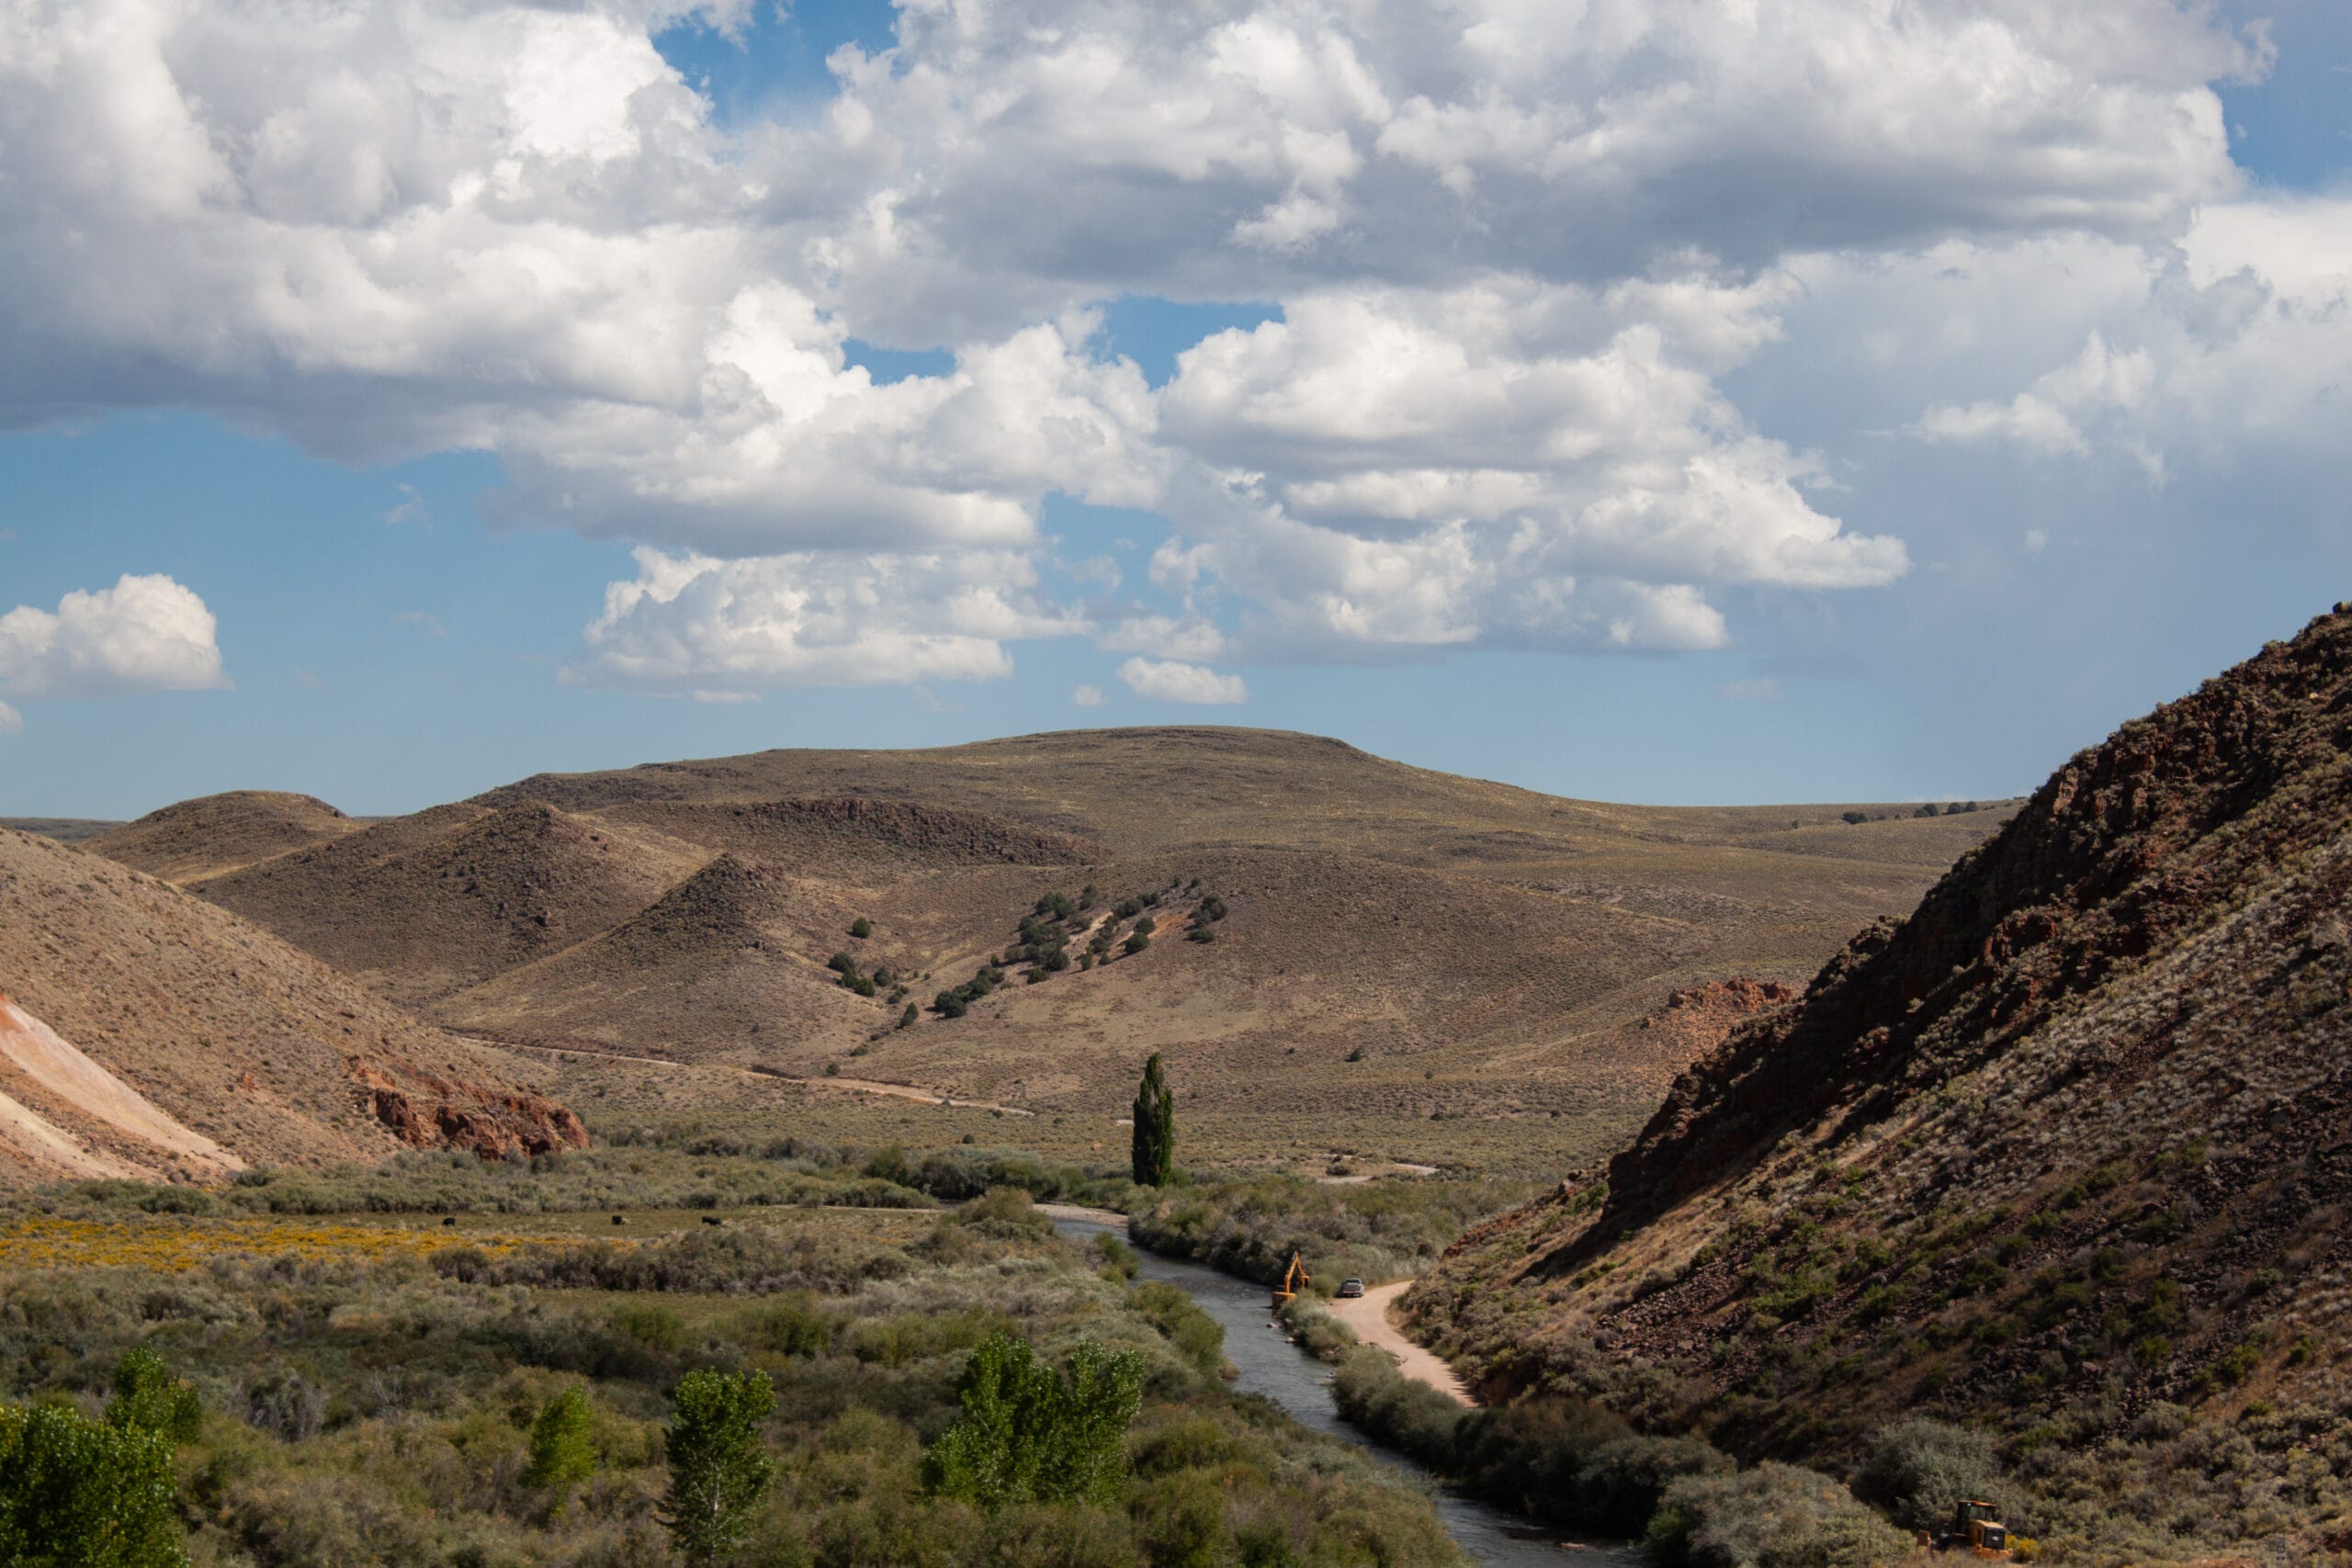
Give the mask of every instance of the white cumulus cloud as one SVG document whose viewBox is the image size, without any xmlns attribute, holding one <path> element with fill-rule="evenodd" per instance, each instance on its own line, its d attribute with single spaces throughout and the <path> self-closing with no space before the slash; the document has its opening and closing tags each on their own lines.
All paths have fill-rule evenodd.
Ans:
<svg viewBox="0 0 2352 1568">
<path fill-rule="evenodd" d="M 892 48 L 837 51 L 831 99 L 728 127 L 653 45 L 676 3 L 21 1 L 0 13 L 0 418 L 15 427 L 133 405 L 202 409 L 348 461 L 467 449 L 500 457 L 504 515 L 639 546 L 638 577 L 614 585 L 563 678 L 586 684 L 730 696 L 791 684 L 994 678 L 1023 637 L 1078 634 L 1156 668 L 1385 658 L 1479 646 L 1689 650 L 1734 640 L 1725 605 L 1895 583 L 1912 565 L 1899 520 L 1840 509 L 1840 475 L 1871 442 L 2122 462 L 2150 485 L 2251 447 L 2336 475 L 2352 201 L 2247 193 L 2214 85 L 2259 76 L 2269 44 L 2201 0 L 1599 0 L 1571 6 L 1519 0 L 901 0 Z M 1071 572 L 1107 602 L 1057 604 L 1039 587 L 1042 510 L 1055 495 L 1165 516 L 1148 600 L 1125 601 L 1107 560 Z M 1193 344 L 1164 389 L 1103 347 L 1102 306 L 1123 296 L 1272 303 L 1278 318 Z M 944 369 L 883 384 L 854 362 L 853 341 L 947 351 Z M 748 0 L 701 8 L 721 29 L 747 26 Z M 406 492 L 385 521 L 426 521 Z"/>
<path fill-rule="evenodd" d="M 230 684 L 217 644 L 215 617 L 197 593 L 165 575 L 124 575 L 110 589 L 68 592 L 53 612 L 22 604 L 0 616 L 0 694 L 16 700 L 99 697 L 138 693 L 221 688 Z"/>
<path fill-rule="evenodd" d="M 639 547 L 636 578 L 608 586 L 604 614 L 585 629 L 583 649 L 560 672 L 570 685 L 712 697 L 783 687 L 989 680 L 1011 674 L 1010 639 L 1066 634 L 1080 628 L 1067 613 L 1037 594 L 1035 564 L 1021 553 L 881 554 L 854 558 L 808 553 L 729 560 Z"/>
<path fill-rule="evenodd" d="M 1080 683 L 1074 688 L 1071 694 L 1071 701 L 1075 705 L 1091 708 L 1102 705 L 1106 698 L 1100 687 L 1091 683 Z"/>
<path fill-rule="evenodd" d="M 1155 700 L 1194 705 L 1233 705 L 1247 700 L 1246 682 L 1240 676 L 1224 674 L 1202 666 L 1171 660 L 1153 660 L 1136 657 L 1125 661 L 1117 671 L 1122 681 L 1139 695 Z"/>
<path fill-rule="evenodd" d="M 24 727 L 22 716 L 19 711 L 5 702 L 0 702 L 0 736 L 21 734 Z"/>
</svg>

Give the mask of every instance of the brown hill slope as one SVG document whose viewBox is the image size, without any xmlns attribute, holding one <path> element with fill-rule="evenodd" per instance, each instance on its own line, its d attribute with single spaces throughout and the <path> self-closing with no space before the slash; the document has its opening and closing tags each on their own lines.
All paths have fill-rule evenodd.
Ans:
<svg viewBox="0 0 2352 1568">
<path fill-rule="evenodd" d="M 1811 972 L 1862 920 L 1909 907 L 1935 874 L 2001 820 L 1998 810 L 1944 816 L 1880 806 L 1849 825 L 1842 807 L 1654 809 L 1566 800 L 1386 761 L 1335 741 L 1252 729 L 1084 731 L 921 751 L 791 751 L 533 779 L 202 883 L 198 888 L 439 1021 L 527 1043 L 872 1078 L 1083 1117 L 1099 1132 L 1124 1108 L 1140 1053 L 1163 1045 L 1201 1109 L 1229 1120 L 1216 1157 L 1286 1159 L 1300 1114 L 1373 1105 L 1404 1156 L 1510 1161 L 1509 1143 L 1589 1157 L 1632 1129 L 1688 1056 L 1687 1042 L 1635 1027 L 1672 989 L 1740 976 L 1791 982 Z M 1200 877 L 1232 904 L 1213 944 L 1166 937 L 1132 961 L 1004 987 L 953 1020 L 927 1012 L 900 1029 L 904 1001 L 852 997 L 822 967 L 836 949 L 919 977 L 916 1002 L 968 980 L 1042 896 L 1097 885 L 1107 901 Z M 678 927 L 673 895 L 696 907 L 714 890 L 687 881 L 721 853 L 734 862 L 721 882 L 767 889 L 733 934 Z M 1478 1117 L 1498 1142 L 1434 1121 Z M 879 929 L 863 944 L 845 935 L 861 914 Z"/>
<path fill-rule="evenodd" d="M 306 795 L 243 790 L 181 802 L 85 840 L 87 850 L 165 880 L 186 882 L 215 875 L 359 831 L 362 826 L 332 806 Z"/>
<path fill-rule="evenodd" d="M 578 818 L 534 801 L 493 810 L 450 807 L 406 818 L 193 885 L 203 897 L 253 919 L 407 1006 L 423 1004 L 609 929 L 646 907 L 707 857 L 695 846 Z"/>
<path fill-rule="evenodd" d="M 1573 1100 L 1574 1055 L 1529 1048 L 1526 1029 L 1600 999 L 1627 977 L 1704 946 L 1681 924 L 1599 903 L 1350 857 L 1267 851 L 1227 851 L 1062 870 L 1002 867 L 899 882 L 855 900 L 772 869 L 721 860 L 645 914 L 595 940 L 450 999 L 444 1011 L 470 1026 L 704 1060 L 757 1062 L 810 1077 L 860 1046 L 860 1073 L 1041 1108 L 1110 1111 L 1123 1105 L 1141 1056 L 1163 1049 L 1182 1059 L 1189 1101 L 1201 1108 L 1301 1111 L 1343 1100 L 1387 1105 L 1400 1119 L 1484 1102 L 1542 1114 Z M 1011 984 L 955 1020 L 926 1011 L 912 1027 L 894 1029 L 900 1004 L 842 991 L 824 965 L 832 952 L 853 948 L 862 967 L 933 976 L 915 989 L 923 1005 L 1017 942 L 1016 922 L 1040 897 L 1096 883 L 1114 899 L 1197 876 L 1230 906 L 1212 944 L 1184 940 L 1195 895 L 1154 908 L 1159 931 L 1147 951 L 1024 983 L 1028 965 L 1015 965 Z M 852 942 L 844 930 L 862 912 L 876 922 L 872 938 Z"/>
<path fill-rule="evenodd" d="M 748 802 L 626 802 L 596 812 L 595 819 L 653 829 L 674 839 L 757 862 L 792 867 L 796 874 L 872 883 L 901 875 L 969 865 L 1065 865 L 1102 858 L 1102 847 L 1071 835 L 1035 829 L 974 811 L 852 796 Z"/>
<path fill-rule="evenodd" d="M 494 1152 L 561 1146 L 583 1136 L 571 1113 L 514 1080 L 507 1067 L 402 1012 L 236 916 L 156 880 L 28 835 L 0 831 L 0 985 L 13 999 L 0 1015 L 0 1089 L 17 1110 L 0 1144 L 0 1181 L 91 1172 L 205 1177 L 240 1163 L 375 1160 L 401 1147 L 450 1144 Z M 45 1127 L 78 1150 L 87 1168 L 60 1163 Z"/>
<path fill-rule="evenodd" d="M 1697 1425 L 1744 1451 L 1849 1457 L 1865 1428 L 1909 1411 L 1993 1427 L 2041 1494 L 2047 1521 L 2142 1542 L 2293 1536 L 2303 1557 L 2352 1510 L 2333 1460 L 2311 1475 L 2297 1454 L 2352 1454 L 2344 1280 L 2352 1275 L 2352 614 L 2340 611 L 2068 762 L 1996 839 L 1955 866 L 1906 920 L 1876 924 L 1824 968 L 1798 1006 L 1747 1026 L 1689 1073 L 1606 1175 L 1475 1233 L 1415 1294 L 1415 1309 L 1498 1388 L 1580 1387 L 1665 1427 Z"/>
<path fill-rule="evenodd" d="M 1557 871 L 1560 862 L 1635 844 L 1654 852 L 1747 850 L 1940 870 L 1990 824 L 1982 815 L 1912 820 L 1907 808 L 1869 807 L 1901 818 L 1850 827 L 1838 820 L 1844 806 L 1659 808 L 1573 800 L 1392 762 L 1330 738 L 1245 728 L 1196 727 L 1067 731 L 920 750 L 778 750 L 583 774 L 538 774 L 476 798 L 492 807 L 537 799 L 579 813 L 654 804 L 863 797 L 979 812 L 1051 832 L 1091 838 L 1118 855 L 1234 845 L 1325 850 L 1474 869 L 1500 877 L 1530 863 Z"/>
<path fill-rule="evenodd" d="M 883 1007 L 840 987 L 824 961 L 848 940 L 842 934 L 855 915 L 833 894 L 810 887 L 777 868 L 722 854 L 648 908 L 608 931 L 448 999 L 440 1011 L 467 1027 L 523 1041 L 564 1041 L 610 1051 L 682 1060 L 770 1061 L 789 1054 L 806 1072 L 878 1025 Z M 789 1048 L 820 1040 L 814 1061 Z"/>
</svg>

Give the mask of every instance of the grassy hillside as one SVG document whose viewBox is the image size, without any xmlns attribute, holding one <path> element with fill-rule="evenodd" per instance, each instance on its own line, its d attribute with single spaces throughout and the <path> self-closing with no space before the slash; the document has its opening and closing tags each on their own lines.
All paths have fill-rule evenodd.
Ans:
<svg viewBox="0 0 2352 1568">
<path fill-rule="evenodd" d="M 1799 1458 L 1838 1470 L 1863 1459 L 1871 1432 L 1916 1415 L 1981 1431 L 2013 1473 L 2029 1527 L 2079 1561 L 2176 1561 L 2257 1542 L 2277 1561 L 2312 1561 L 2352 1540 L 2343 1285 L 2352 1259 L 2342 1220 L 2352 1195 L 2352 615 L 2341 610 L 2067 763 L 1991 843 L 1962 860 L 1906 919 L 1875 924 L 1823 969 L 1799 1004 L 1746 1025 L 1680 1079 L 1637 1138 L 1600 1171 L 1576 1175 L 1546 1199 L 1472 1233 L 1410 1299 L 1422 1322 L 1498 1396 L 1521 1389 L 1588 1393 L 1657 1431 L 1699 1430 L 1745 1457 Z"/>
<path fill-rule="evenodd" d="M 362 826 L 332 806 L 307 795 L 244 790 L 180 803 L 83 840 L 91 851 L 167 881 L 186 882 L 211 876 L 359 831 Z"/>
<path fill-rule="evenodd" d="M 190 886 L 438 1022 L 523 1046 L 572 1046 L 579 1072 L 613 1055 L 743 1069 L 814 1082 L 875 1082 L 1061 1117 L 1076 1153 L 1112 1139 L 1143 1055 L 1168 1052 L 1192 1117 L 1193 1157 L 1317 1168 L 1344 1142 L 1385 1157 L 1489 1165 L 1595 1156 L 1640 1122 L 1667 1080 L 1713 1035 L 1642 1026 L 1673 989 L 1736 978 L 1799 980 L 1859 924 L 1908 906 L 1940 869 L 1999 822 L 1999 809 L 1922 816 L 1907 806 L 1653 809 L 1566 800 L 1385 761 L 1333 740 L 1264 731 L 1201 728 L 1074 732 L 923 751 L 782 751 L 580 775 L 548 775 L 249 863 Z M 642 1066 L 617 1068 L 600 1100 L 674 1117 L 700 1085 L 739 1083 L 741 1075 L 662 1079 Z M 1084 915 L 1052 922 L 1068 966 L 1009 959 L 1041 898 L 1082 899 Z M 1007 980 L 949 1018 L 932 1004 L 994 967 Z M 889 980 L 865 997 L 826 966 L 837 953 Z M 742 1113 L 737 1095 L 712 1091 L 701 1111 L 722 1121 Z M 1129 901 L 1113 946 L 1089 956 L 1106 915 Z M 1213 894 L 1226 913 L 1193 941 L 1193 908 Z M 1162 926 L 1138 952 L 1125 950 L 1142 919 Z"/>
</svg>

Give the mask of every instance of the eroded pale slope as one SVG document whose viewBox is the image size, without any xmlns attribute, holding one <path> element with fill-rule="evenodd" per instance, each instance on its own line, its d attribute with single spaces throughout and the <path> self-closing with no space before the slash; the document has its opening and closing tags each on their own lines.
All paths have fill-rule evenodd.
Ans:
<svg viewBox="0 0 2352 1568">
<path fill-rule="evenodd" d="M 501 1152 L 578 1142 L 578 1121 L 478 1053 L 236 916 L 153 878 L 30 835 L 0 831 L 0 984 L 19 1007 L 178 1125 L 247 1163 L 374 1160 L 401 1146 L 453 1144 Z M 55 1085 L 72 1079 L 68 1066 L 53 1060 L 36 1073 L 12 1063 L 0 1086 L 68 1134 L 107 1140 L 107 1118 L 64 1107 Z"/>
</svg>

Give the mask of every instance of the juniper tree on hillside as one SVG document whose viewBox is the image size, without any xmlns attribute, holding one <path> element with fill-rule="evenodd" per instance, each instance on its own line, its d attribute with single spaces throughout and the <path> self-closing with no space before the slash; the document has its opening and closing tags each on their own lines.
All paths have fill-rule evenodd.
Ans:
<svg viewBox="0 0 2352 1568">
<path fill-rule="evenodd" d="M 1157 1187 L 1165 1185 L 1172 1175 L 1174 1135 L 1172 1094 L 1168 1086 L 1159 1054 L 1154 1053 L 1149 1058 L 1133 1107 L 1132 1176 L 1136 1184 Z"/>
</svg>

